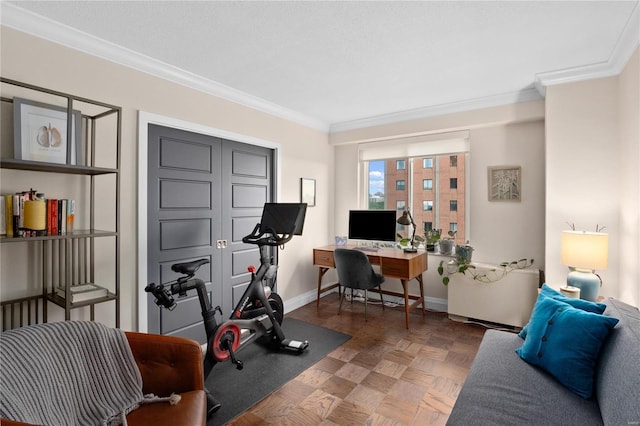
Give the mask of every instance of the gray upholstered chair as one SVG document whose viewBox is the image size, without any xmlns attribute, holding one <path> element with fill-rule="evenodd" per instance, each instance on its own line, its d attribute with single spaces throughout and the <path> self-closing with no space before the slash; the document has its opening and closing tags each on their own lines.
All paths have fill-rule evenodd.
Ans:
<svg viewBox="0 0 640 426">
<path fill-rule="evenodd" d="M 350 249 L 335 249 L 334 254 L 334 261 L 337 272 L 340 285 L 347 288 L 351 288 L 351 294 L 353 297 L 353 290 L 365 290 L 365 322 L 367 319 L 367 301 L 368 297 L 367 290 L 377 287 L 381 290 L 380 284 L 385 280 L 384 276 L 375 272 L 366 254 L 362 251 Z M 342 294 L 339 305 L 338 314 L 340 314 L 341 306 L 346 294 L 346 289 Z M 380 291 L 380 299 L 384 310 L 384 302 Z"/>
</svg>

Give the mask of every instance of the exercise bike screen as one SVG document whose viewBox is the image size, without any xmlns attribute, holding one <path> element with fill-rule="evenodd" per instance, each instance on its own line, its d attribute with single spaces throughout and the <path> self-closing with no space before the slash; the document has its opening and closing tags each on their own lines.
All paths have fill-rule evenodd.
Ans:
<svg viewBox="0 0 640 426">
<path fill-rule="evenodd" d="M 302 235 L 307 205 L 306 203 L 265 203 L 260 224 L 260 228 L 261 232 L 269 232 L 269 229 L 273 229 L 277 234 L 285 234 Z"/>
</svg>

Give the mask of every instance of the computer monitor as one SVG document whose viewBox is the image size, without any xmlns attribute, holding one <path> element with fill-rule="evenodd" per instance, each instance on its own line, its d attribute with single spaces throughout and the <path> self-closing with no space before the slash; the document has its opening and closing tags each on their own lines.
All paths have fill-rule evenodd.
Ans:
<svg viewBox="0 0 640 426">
<path fill-rule="evenodd" d="M 307 203 L 265 203 L 260 224 L 260 232 L 270 232 L 270 228 L 278 234 L 295 235 L 302 235 L 307 206 Z"/>
<path fill-rule="evenodd" d="M 396 210 L 349 210 L 349 219 L 348 238 L 351 240 L 364 240 L 375 241 L 392 242 L 396 241 Z"/>
</svg>

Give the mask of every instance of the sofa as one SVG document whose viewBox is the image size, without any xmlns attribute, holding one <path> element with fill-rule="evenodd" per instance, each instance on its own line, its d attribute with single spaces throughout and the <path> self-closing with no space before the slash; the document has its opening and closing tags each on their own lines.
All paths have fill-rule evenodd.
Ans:
<svg viewBox="0 0 640 426">
<path fill-rule="evenodd" d="M 165 425 L 205 425 L 206 399 L 204 384 L 202 353 L 200 345 L 194 341 L 173 336 L 165 336 L 132 332 L 124 332 L 142 379 L 142 394 L 153 394 L 159 397 L 167 397 L 172 394 L 180 395 L 179 403 L 172 404 L 165 402 L 144 403 L 126 415 L 126 422 L 129 426 L 142 425 L 160 426 Z M 8 426 L 29 424 L 1 418 L 0 424 Z M 100 362 L 96 360 L 87 360 L 87 362 Z"/>
<path fill-rule="evenodd" d="M 575 358 L 569 358 L 566 365 L 553 373 L 547 369 L 524 360 L 519 354 L 530 335 L 497 330 L 488 330 L 485 334 L 466 380 L 454 405 L 447 424 L 452 425 L 633 425 L 640 424 L 640 315 L 638 309 L 613 298 L 607 298 L 602 303 L 604 311 L 601 316 L 619 319 L 602 341 L 594 362 L 592 377 L 593 393 L 588 398 L 571 390 L 558 377 L 568 380 L 582 373 L 574 365 L 579 364 Z M 539 296 L 530 321 L 525 328 L 531 324 L 538 305 L 543 296 Z M 578 335 L 582 332 L 575 326 L 569 333 Z M 570 309 L 564 305 L 556 310 Z M 542 342 L 537 347 L 544 347 Z"/>
</svg>

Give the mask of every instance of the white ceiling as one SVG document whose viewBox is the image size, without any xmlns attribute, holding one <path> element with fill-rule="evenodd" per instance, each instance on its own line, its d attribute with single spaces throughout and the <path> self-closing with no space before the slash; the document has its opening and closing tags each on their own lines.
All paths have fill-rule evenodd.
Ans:
<svg viewBox="0 0 640 426">
<path fill-rule="evenodd" d="M 2 2 L 2 24 L 154 73 L 215 92 L 221 95 L 322 128 L 338 130 L 376 122 L 399 120 L 414 115 L 428 115 L 435 111 L 451 111 L 541 97 L 535 88 L 563 80 L 584 78 L 615 73 L 615 55 L 627 55 L 638 43 L 638 0 L 628 1 L 411 1 L 291 1 L 18 1 Z"/>
</svg>

